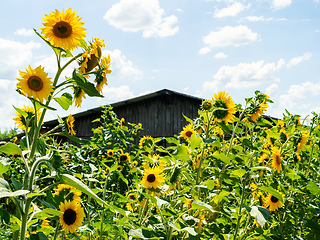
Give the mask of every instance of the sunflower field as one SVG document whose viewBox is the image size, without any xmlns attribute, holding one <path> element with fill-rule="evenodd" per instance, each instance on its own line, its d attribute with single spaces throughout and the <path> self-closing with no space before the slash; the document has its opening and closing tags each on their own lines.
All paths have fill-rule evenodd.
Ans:
<svg viewBox="0 0 320 240">
<path fill-rule="evenodd" d="M 51 104 L 54 100 L 65 111 L 73 104 L 79 108 L 85 97 L 102 97 L 102 90 L 107 81 L 111 60 L 110 56 L 102 56 L 101 48 L 106 46 L 98 37 L 91 41 L 85 41 L 85 25 L 72 9 L 60 12 L 56 10 L 46 15 L 40 32 L 34 31 L 55 53 L 57 61 L 57 73 L 52 80 L 41 66 L 34 67 L 28 66 L 24 71 L 20 71 L 17 80 L 17 92 L 30 100 L 30 106 L 15 106 L 16 114 L 14 120 L 23 133 L 22 138 L 13 137 L 10 142 L 0 142 L 0 239 L 40 240 L 53 239 L 155 239 L 175 240 L 195 239 L 320 239 L 319 161 L 320 135 L 319 115 L 313 112 L 306 120 L 285 111 L 281 120 L 263 116 L 272 100 L 265 94 L 257 90 L 252 97 L 245 99 L 245 106 L 235 103 L 225 91 L 214 94 L 211 100 L 203 100 L 196 119 L 185 117 L 189 124 L 182 129 L 179 135 L 165 138 L 154 138 L 150 136 L 139 136 L 143 127 L 141 123 L 127 123 L 123 118 L 119 119 L 110 106 L 103 107 L 102 117 L 93 121 L 101 123 L 98 128 L 92 129 L 93 135 L 89 141 L 77 138 L 73 126 L 75 120 L 71 114 L 66 119 L 59 118 L 59 125 L 47 132 L 40 131 L 46 112 L 55 110 Z M 71 76 L 61 77 L 62 72 L 74 61 L 78 63 Z M 78 144 L 61 143 L 59 136 L 66 137 Z"/>
</svg>

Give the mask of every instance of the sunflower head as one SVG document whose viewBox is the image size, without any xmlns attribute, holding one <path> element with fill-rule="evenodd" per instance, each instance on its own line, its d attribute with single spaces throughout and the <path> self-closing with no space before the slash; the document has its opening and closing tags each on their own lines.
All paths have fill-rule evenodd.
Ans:
<svg viewBox="0 0 320 240">
<path fill-rule="evenodd" d="M 121 172 L 123 169 L 124 168 L 120 165 L 118 165 L 116 169 Z"/>
<path fill-rule="evenodd" d="M 75 119 L 74 118 L 71 114 L 67 117 L 66 122 L 69 134 L 72 135 L 76 135 L 76 133 L 73 128 L 74 127 L 74 123 Z"/>
<path fill-rule="evenodd" d="M 272 164 L 273 168 L 279 172 L 282 171 L 281 160 L 281 155 L 279 149 L 277 147 L 273 147 L 272 150 Z"/>
<path fill-rule="evenodd" d="M 43 18 L 44 22 L 43 23 L 44 27 L 41 29 L 41 33 L 45 39 L 47 39 L 53 46 L 58 47 L 65 49 L 73 50 L 80 45 L 80 41 L 84 39 L 86 33 L 85 32 L 86 29 L 81 26 L 85 23 L 80 22 L 81 18 L 75 15 L 77 14 L 70 8 L 65 11 L 60 12 L 57 10 L 48 14 L 45 18 Z"/>
<path fill-rule="evenodd" d="M 214 94 L 214 98 L 212 98 L 213 102 L 213 110 L 212 114 L 214 115 L 215 120 L 219 121 L 219 122 L 223 121 L 227 123 L 231 123 L 232 122 L 234 118 L 234 114 L 236 113 L 236 106 L 231 97 L 227 94 L 224 92 L 219 92 L 218 94 Z"/>
<path fill-rule="evenodd" d="M 81 107 L 82 102 L 83 98 L 86 98 L 85 93 L 80 87 L 75 87 L 74 90 L 74 97 L 73 101 L 76 107 Z"/>
<path fill-rule="evenodd" d="M 139 148 L 142 149 L 152 148 L 154 144 L 154 139 L 150 136 L 145 136 L 141 138 L 139 142 Z"/>
<path fill-rule="evenodd" d="M 212 106 L 213 102 L 210 100 L 204 100 L 201 104 L 202 109 L 205 110 L 209 111 L 212 110 Z"/>
<path fill-rule="evenodd" d="M 143 178 L 141 182 L 139 183 L 141 184 L 147 188 L 150 189 L 156 189 L 162 186 L 164 182 L 164 178 L 162 174 L 163 168 L 154 166 L 155 167 L 149 168 L 151 167 L 145 168 Z"/>
<path fill-rule="evenodd" d="M 111 158 L 112 157 L 114 156 L 114 153 L 112 149 L 108 149 L 107 152 L 107 156 Z"/>
<path fill-rule="evenodd" d="M 20 71 L 19 70 L 19 74 L 21 78 L 17 78 L 18 81 L 17 86 L 21 91 L 29 97 L 39 101 L 43 103 L 43 100 L 48 100 L 48 98 L 53 91 L 54 89 L 50 80 L 52 78 L 48 78 L 48 73 L 45 73 L 43 68 L 40 66 L 34 69 L 29 65 L 29 66 L 30 67 L 26 68 L 26 72 Z"/>
<path fill-rule="evenodd" d="M 125 154 L 120 154 L 118 161 L 119 159 L 119 162 L 130 162 L 131 159 L 129 153 L 123 153 Z"/>
<path fill-rule="evenodd" d="M 21 129 L 26 131 L 27 130 L 26 127 L 28 124 L 28 132 L 30 129 L 32 119 L 35 117 L 35 112 L 34 107 L 25 106 L 21 109 L 20 110 L 27 114 L 27 116 L 23 116 L 20 112 L 16 112 L 16 114 L 15 118 L 12 119 L 15 120 L 15 124 L 17 124 L 17 127 Z M 39 120 L 41 111 L 39 109 L 37 112 L 37 120 Z"/>
<path fill-rule="evenodd" d="M 186 125 L 188 126 L 183 127 L 183 131 L 180 132 L 180 136 L 189 141 L 191 140 L 191 136 L 196 132 L 193 128 L 193 124 L 189 123 L 191 124 Z"/>
<path fill-rule="evenodd" d="M 283 207 L 284 205 L 278 198 L 270 194 L 266 197 L 265 203 L 266 201 L 266 205 L 269 209 L 269 211 L 275 211 L 279 208 Z M 283 197 L 284 200 L 284 194 L 281 194 Z"/>
<path fill-rule="evenodd" d="M 69 233 L 74 233 L 82 224 L 84 217 L 84 211 L 81 207 L 80 204 L 74 201 L 69 201 L 65 200 L 65 202 L 62 202 L 59 206 L 59 208 L 62 213 L 60 216 L 60 220 L 59 221 L 61 226 L 62 226 L 66 233 L 71 232 Z"/>
</svg>

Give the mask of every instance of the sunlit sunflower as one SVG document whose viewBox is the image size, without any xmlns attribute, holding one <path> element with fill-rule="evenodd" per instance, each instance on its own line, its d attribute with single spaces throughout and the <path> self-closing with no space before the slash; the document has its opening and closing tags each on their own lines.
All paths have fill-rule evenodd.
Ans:
<svg viewBox="0 0 320 240">
<path fill-rule="evenodd" d="M 124 168 L 120 165 L 118 165 L 116 169 L 121 172 L 123 169 Z"/>
<path fill-rule="evenodd" d="M 111 64 L 111 59 L 109 54 L 108 57 L 104 57 L 103 55 L 100 65 L 100 69 L 96 69 L 97 72 L 102 71 L 101 75 L 95 79 L 96 85 L 96 89 L 100 92 L 98 93 L 102 94 L 102 90 L 104 85 L 108 85 L 107 83 L 107 79 L 106 75 L 111 73 L 113 71 L 109 69 Z"/>
<path fill-rule="evenodd" d="M 189 123 L 191 124 L 186 125 L 188 126 L 183 127 L 183 131 L 180 132 L 180 136 L 189 141 L 191 140 L 191 136 L 196 132 L 193 128 L 193 124 Z"/>
<path fill-rule="evenodd" d="M 76 135 L 76 133 L 73 128 L 74 127 L 74 123 L 75 119 L 74 118 L 71 114 L 67 117 L 66 122 L 69 134 L 72 135 Z"/>
<path fill-rule="evenodd" d="M 23 130 L 26 130 L 26 119 L 30 119 L 34 117 L 35 116 L 35 112 L 34 107 L 25 106 L 25 104 L 23 108 L 20 109 L 23 111 L 28 114 L 27 118 L 23 117 L 19 112 L 16 112 L 16 114 L 15 118 L 12 119 L 15 120 L 15 124 L 17 124 L 17 127 Z M 37 112 L 37 120 L 39 120 L 41 113 L 39 109 Z M 31 123 L 29 123 L 28 131 L 29 131 Z"/>
<path fill-rule="evenodd" d="M 231 97 L 223 91 L 224 92 L 219 92 L 218 94 L 214 94 L 214 98 L 212 98 L 213 102 L 213 108 L 214 106 L 213 114 L 216 120 L 220 122 L 223 121 L 227 123 L 231 123 L 232 122 L 234 118 L 234 114 L 236 113 L 236 106 L 234 102 Z"/>
<path fill-rule="evenodd" d="M 103 40 L 98 39 L 100 38 L 95 38 L 94 42 L 91 42 L 86 50 L 82 55 L 80 60 L 79 62 L 80 66 L 79 73 L 83 74 L 91 72 L 98 64 L 100 60 L 102 54 L 101 49 L 101 47 L 105 46 Z"/>
<path fill-rule="evenodd" d="M 279 208 L 283 207 L 284 205 L 279 199 L 270 194 L 266 197 L 265 202 L 266 200 L 266 205 L 269 209 L 269 211 L 275 211 Z M 284 196 L 282 193 L 283 198 L 284 200 Z"/>
<path fill-rule="evenodd" d="M 123 128 L 125 124 L 125 119 L 123 118 L 121 118 L 120 123 L 120 127 Z"/>
<path fill-rule="evenodd" d="M 184 205 L 188 208 L 186 209 L 190 209 L 191 208 L 191 204 L 192 200 L 188 198 L 185 197 L 185 200 Z"/>
<path fill-rule="evenodd" d="M 81 107 L 82 102 L 83 98 L 86 98 L 85 93 L 80 87 L 75 87 L 74 90 L 74 97 L 73 101 L 76 107 Z"/>
<path fill-rule="evenodd" d="M 43 18 L 44 22 L 43 23 L 44 27 L 42 29 L 41 33 L 45 39 L 47 39 L 53 46 L 62 48 L 72 50 L 78 47 L 80 43 L 80 41 L 84 39 L 86 33 L 85 30 L 87 30 L 81 26 L 85 23 L 79 21 L 82 19 L 76 15 L 76 13 L 70 8 L 65 11 L 60 12 L 57 10 L 53 11 L 46 16 L 46 18 Z"/>
<path fill-rule="evenodd" d="M 68 193 L 74 194 L 73 195 L 73 201 L 81 203 L 80 202 L 82 201 L 80 197 L 81 193 L 81 191 L 77 191 L 76 188 L 67 184 L 59 184 L 57 189 L 54 189 L 55 191 L 53 195 L 60 195 L 60 192 L 66 189 L 73 190 Z"/>
<path fill-rule="evenodd" d="M 107 152 L 107 156 L 111 158 L 112 157 L 114 156 L 114 153 L 112 149 L 108 149 Z"/>
<path fill-rule="evenodd" d="M 261 166 L 266 166 L 266 163 L 270 162 L 269 161 L 269 156 L 265 153 L 263 153 L 259 158 L 259 162 L 263 165 Z"/>
<path fill-rule="evenodd" d="M 266 101 L 263 101 L 255 112 L 250 114 L 249 116 L 252 121 L 255 122 L 261 117 L 266 110 L 268 106 L 268 103 L 264 102 Z"/>
<path fill-rule="evenodd" d="M 130 162 L 131 159 L 129 153 L 123 153 L 125 154 L 120 154 L 118 161 L 119 159 L 119 162 Z"/>
<path fill-rule="evenodd" d="M 141 149 L 148 148 L 152 148 L 154 144 L 154 139 L 150 136 L 145 136 L 141 138 L 139 142 L 139 148 Z"/>
<path fill-rule="evenodd" d="M 132 166 L 134 168 L 138 166 L 138 162 L 137 161 L 133 161 Z"/>
<path fill-rule="evenodd" d="M 144 173 L 142 181 L 139 183 L 145 186 L 147 188 L 151 188 L 156 189 L 162 186 L 165 180 L 162 174 L 162 172 L 163 168 L 154 166 L 155 167 L 150 168 L 150 167 L 144 169 Z"/>
<path fill-rule="evenodd" d="M 298 144 L 297 149 L 297 153 L 301 153 L 299 152 L 303 149 L 307 142 L 308 136 L 309 136 L 308 131 L 302 131 L 301 134 L 301 138 Z"/>
<path fill-rule="evenodd" d="M 272 164 L 273 168 L 279 172 L 282 171 L 281 160 L 281 155 L 279 149 L 276 147 L 272 147 Z"/>
<path fill-rule="evenodd" d="M 25 94 L 29 97 L 31 97 L 42 102 L 44 101 L 42 100 L 48 100 L 49 95 L 53 92 L 53 88 L 52 83 L 48 77 L 48 73 L 44 72 L 44 68 L 41 68 L 41 65 L 34 69 L 29 65 L 29 66 L 30 67 L 26 68 L 26 72 L 20 71 L 19 70 L 19 74 L 21 78 L 16 79 L 20 81 L 17 83 L 17 87 Z"/>
<path fill-rule="evenodd" d="M 80 204 L 74 201 L 69 201 L 65 200 L 64 204 L 63 201 L 59 206 L 60 211 L 64 213 L 60 216 L 60 221 L 59 219 L 60 224 L 63 228 L 66 233 L 71 232 L 69 233 L 74 233 L 82 224 L 84 217 L 84 211 L 81 207 Z"/>
</svg>

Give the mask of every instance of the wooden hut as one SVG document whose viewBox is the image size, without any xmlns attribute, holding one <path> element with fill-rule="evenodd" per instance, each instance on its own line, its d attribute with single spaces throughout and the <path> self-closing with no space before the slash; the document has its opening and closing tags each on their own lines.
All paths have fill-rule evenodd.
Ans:
<svg viewBox="0 0 320 240">
<path fill-rule="evenodd" d="M 199 108 L 203 99 L 173 91 L 166 89 L 164 89 L 159 91 L 127 100 L 110 104 L 117 115 L 119 119 L 124 118 L 126 122 L 137 123 L 135 124 L 142 123 L 143 129 L 140 134 L 141 136 L 164 137 L 173 136 L 180 133 L 185 125 L 188 124 L 183 115 L 187 116 L 188 118 L 193 119 L 197 117 Z M 100 117 L 102 108 L 98 107 L 73 115 L 75 119 L 74 129 L 76 132 L 76 136 L 80 138 L 89 139 L 92 134 L 92 128 L 98 127 L 100 123 L 92 123 L 92 121 Z M 58 124 L 57 120 L 53 120 L 44 123 L 43 126 L 45 129 L 49 130 Z"/>
</svg>

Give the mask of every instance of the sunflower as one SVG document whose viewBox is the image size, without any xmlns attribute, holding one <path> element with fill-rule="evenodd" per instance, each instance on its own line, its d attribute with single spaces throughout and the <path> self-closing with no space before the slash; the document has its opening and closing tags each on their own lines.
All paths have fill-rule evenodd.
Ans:
<svg viewBox="0 0 320 240">
<path fill-rule="evenodd" d="M 201 107 L 205 110 L 211 110 L 212 108 L 212 104 L 214 103 L 210 100 L 204 100 L 203 102 L 202 100 Z"/>
<path fill-rule="evenodd" d="M 300 152 L 304 147 L 307 142 L 308 136 L 308 131 L 302 131 L 301 133 L 301 137 L 297 147 L 297 153 L 301 153 Z"/>
<path fill-rule="evenodd" d="M 105 46 L 102 39 L 101 41 L 99 38 L 95 38 L 95 41 L 91 43 L 87 50 L 83 53 L 79 62 L 80 66 L 79 73 L 82 74 L 88 73 L 92 71 L 98 64 L 100 60 L 102 54 L 101 49 L 101 47 Z"/>
<path fill-rule="evenodd" d="M 76 135 L 76 133 L 73 128 L 74 127 L 74 123 L 75 119 L 74 118 L 71 114 L 67 117 L 66 122 L 69 134 L 72 135 Z"/>
<path fill-rule="evenodd" d="M 82 201 L 80 197 L 81 193 L 81 191 L 76 191 L 76 188 L 72 186 L 65 184 L 59 184 L 57 189 L 53 189 L 55 190 L 55 193 L 52 195 L 60 195 L 60 192 L 66 189 L 72 190 L 69 192 L 73 194 L 73 201 L 81 203 L 80 202 Z"/>
<path fill-rule="evenodd" d="M 191 205 L 192 199 L 186 198 L 185 196 L 185 200 L 184 205 L 188 207 L 186 208 L 189 209 L 191 208 Z"/>
<path fill-rule="evenodd" d="M 145 147 L 152 148 L 154 144 L 154 139 L 150 136 L 145 136 L 141 138 L 139 142 L 139 147 L 140 149 L 144 149 Z"/>
<path fill-rule="evenodd" d="M 26 118 L 21 115 L 21 113 L 17 112 L 15 118 L 12 119 L 15 120 L 15 124 L 17 124 L 17 127 L 21 129 L 26 131 L 26 127 L 27 123 L 26 124 L 26 119 L 32 119 L 35 114 L 35 112 L 34 107 L 25 106 L 24 104 L 24 106 L 21 110 L 26 113 L 27 113 L 28 116 Z M 41 112 L 38 109 L 37 114 L 37 120 L 39 120 Z M 28 132 L 30 128 L 30 124 L 27 125 L 29 125 L 28 130 Z"/>
<path fill-rule="evenodd" d="M 86 33 L 85 30 L 87 30 L 81 26 L 85 23 L 79 21 L 82 19 L 74 14 L 77 14 L 70 8 L 65 11 L 59 12 L 57 9 L 54 13 L 53 11 L 44 18 L 43 26 L 41 33 L 45 39 L 46 39 L 54 46 L 72 50 L 78 47 L 80 41 L 84 39 Z"/>
<path fill-rule="evenodd" d="M 270 194 L 266 197 L 266 205 L 269 209 L 269 211 L 275 211 L 279 208 L 283 207 L 284 205 L 279 199 Z M 284 194 L 282 194 L 282 195 L 284 199 Z"/>
<path fill-rule="evenodd" d="M 125 124 L 125 119 L 123 118 L 121 118 L 120 123 L 120 127 L 123 128 Z"/>
<path fill-rule="evenodd" d="M 196 132 L 193 128 L 193 126 L 191 123 L 187 125 L 188 126 L 183 127 L 183 131 L 180 132 L 180 136 L 189 141 L 191 140 L 191 136 Z"/>
<path fill-rule="evenodd" d="M 28 96 L 40 101 L 41 102 L 43 102 L 43 99 L 48 100 L 49 95 L 53 92 L 54 87 L 53 89 L 52 83 L 48 77 L 48 73 L 44 72 L 44 68 L 41 68 L 41 65 L 34 69 L 29 65 L 29 66 L 30 67 L 26 68 L 26 72 L 20 71 L 19 70 L 19 74 L 21 78 L 16 78 L 20 81 L 17 83 L 17 87 L 22 90 L 22 92 Z"/>
<path fill-rule="evenodd" d="M 263 101 L 258 108 L 254 113 L 249 114 L 250 119 L 254 122 L 256 122 L 262 115 L 266 110 L 268 106 L 268 102 L 267 104 L 265 101 Z"/>
<path fill-rule="evenodd" d="M 116 169 L 121 172 L 123 169 L 124 168 L 120 165 L 118 165 Z"/>
<path fill-rule="evenodd" d="M 102 59 L 100 65 L 101 70 L 100 71 L 102 71 L 101 76 L 100 76 L 95 79 L 96 85 L 96 89 L 100 92 L 98 93 L 102 94 L 102 89 L 104 85 L 108 85 L 106 75 L 111 73 L 113 71 L 109 69 L 109 68 L 111 64 L 111 59 L 109 54 L 108 57 L 102 57 Z M 99 72 L 99 68 L 95 71 Z"/>
<path fill-rule="evenodd" d="M 232 122 L 234 118 L 234 114 L 236 113 L 236 106 L 234 102 L 231 97 L 223 91 L 224 92 L 219 92 L 218 94 L 214 94 L 214 98 L 212 98 L 213 102 L 213 105 L 214 109 L 212 114 L 214 115 L 215 119 L 216 120 L 220 122 L 223 121 L 227 123 Z"/>
<path fill-rule="evenodd" d="M 81 107 L 83 97 L 84 98 L 86 98 L 85 93 L 80 87 L 76 87 L 74 90 L 74 98 L 73 100 L 76 107 Z"/>
<path fill-rule="evenodd" d="M 114 153 L 112 149 L 108 149 L 107 152 L 107 156 L 111 158 L 112 157 L 114 156 Z"/>
<path fill-rule="evenodd" d="M 145 168 L 144 173 L 144 175 L 142 181 L 139 183 L 145 186 L 147 188 L 151 188 L 156 189 L 162 186 L 164 181 L 164 176 L 163 178 L 162 172 L 163 168 L 154 166 L 155 167 L 150 168 L 150 167 Z"/>
<path fill-rule="evenodd" d="M 269 156 L 265 153 L 263 153 L 259 158 L 259 162 L 263 165 L 261 166 L 265 166 L 268 161 L 269 161 Z"/>
<path fill-rule="evenodd" d="M 125 154 L 120 154 L 118 161 L 119 159 L 119 162 L 130 162 L 131 158 L 130 159 L 129 153 L 123 153 Z"/>
<path fill-rule="evenodd" d="M 272 165 L 276 171 L 277 170 L 278 172 L 282 171 L 281 160 L 281 155 L 279 149 L 276 147 L 272 147 L 272 156 L 273 162 L 272 160 Z"/>
<path fill-rule="evenodd" d="M 69 233 L 74 233 L 82 224 L 84 217 L 84 211 L 81 207 L 80 204 L 74 201 L 69 201 L 65 200 L 64 204 L 63 201 L 59 206 L 61 212 L 63 212 L 64 213 L 60 215 L 60 221 L 59 221 L 66 233 L 71 232 Z"/>
<path fill-rule="evenodd" d="M 134 168 L 138 166 L 138 162 L 135 160 L 134 162 L 133 160 L 132 167 Z"/>
</svg>

